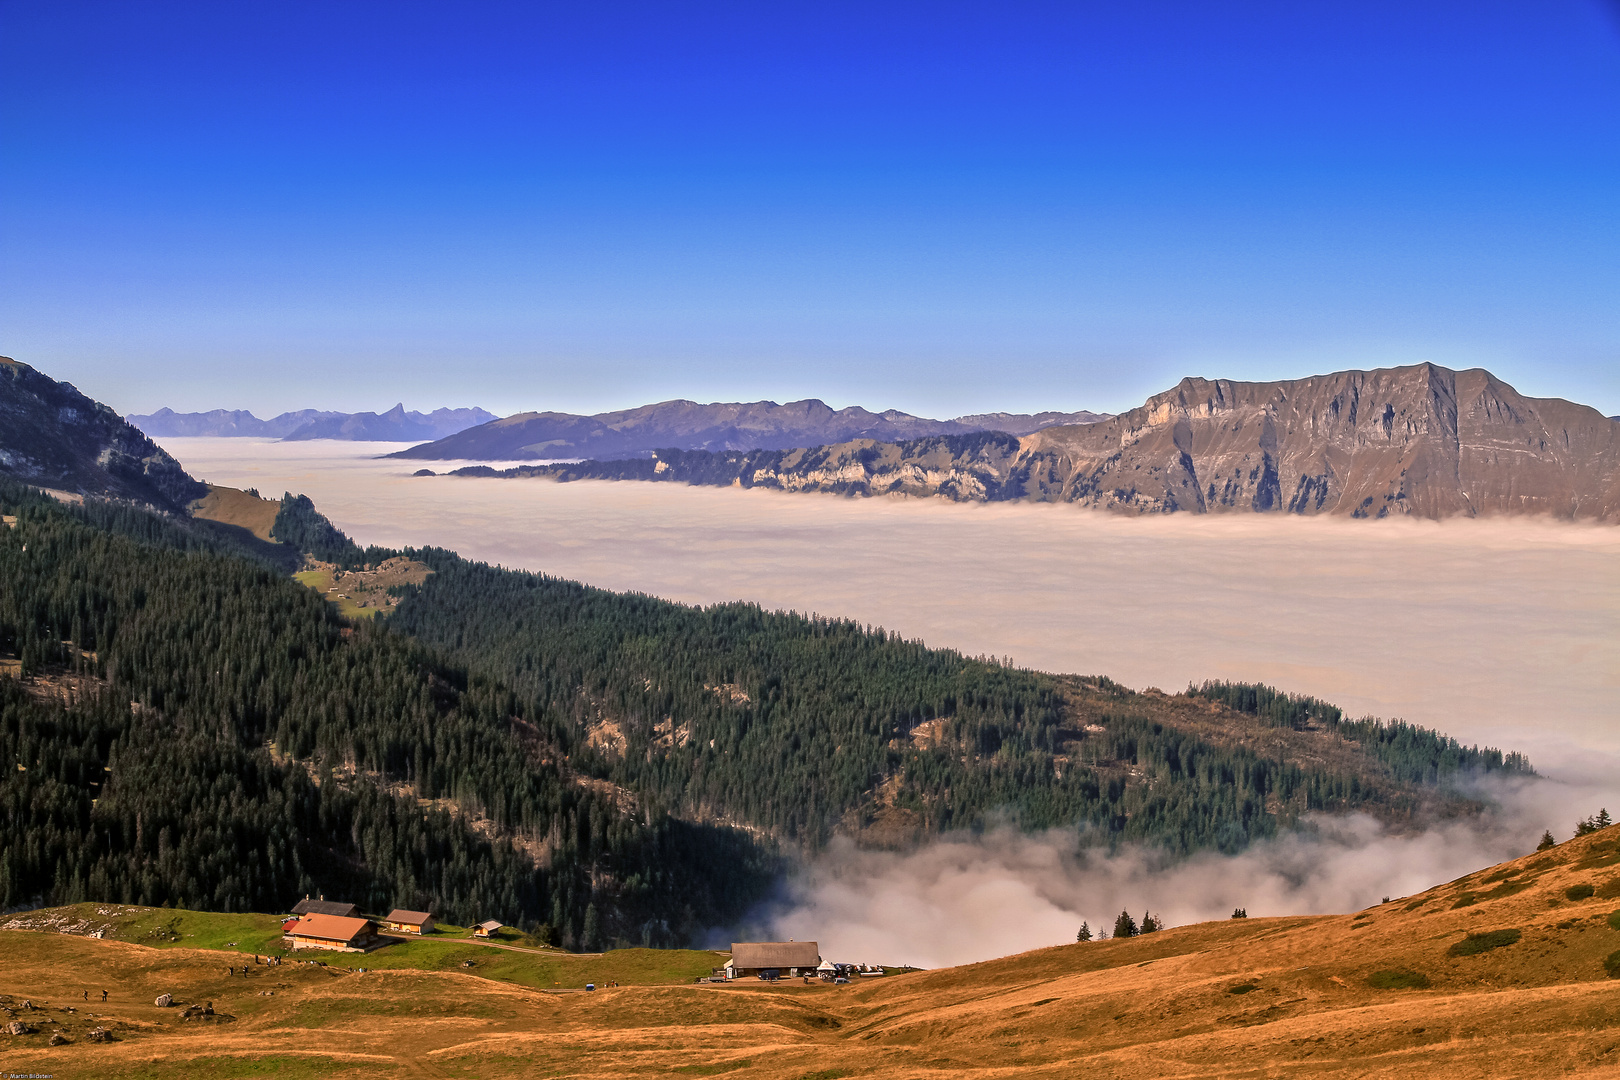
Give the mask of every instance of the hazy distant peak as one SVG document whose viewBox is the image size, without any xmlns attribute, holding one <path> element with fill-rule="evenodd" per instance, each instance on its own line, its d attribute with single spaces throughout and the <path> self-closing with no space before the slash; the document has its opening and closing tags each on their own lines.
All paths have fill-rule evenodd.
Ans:
<svg viewBox="0 0 1620 1080">
<path fill-rule="evenodd" d="M 892 408 L 877 414 L 857 405 L 835 410 L 819 398 L 778 403 L 774 401 L 697 403 L 683 398 L 587 416 L 555 412 L 524 412 L 399 453 L 400 457 L 431 460 L 496 460 L 646 457 L 658 449 L 715 450 L 787 449 L 862 439 L 889 441 L 997 430 L 1020 436 L 1054 423 L 1082 423 L 1104 418 L 1096 413 L 991 414 L 946 421 L 917 417 Z"/>
<path fill-rule="evenodd" d="M 437 438 L 495 420 L 495 415 L 480 408 L 439 408 L 428 414 L 405 410 L 402 401 L 385 413 L 346 413 L 308 409 L 283 413 L 269 420 L 260 420 L 247 410 L 217 410 L 179 414 L 166 407 L 146 415 L 131 415 L 128 420 L 149 435 L 156 437 L 192 436 L 276 438 L 298 440 L 318 438 L 405 442 Z"/>
</svg>

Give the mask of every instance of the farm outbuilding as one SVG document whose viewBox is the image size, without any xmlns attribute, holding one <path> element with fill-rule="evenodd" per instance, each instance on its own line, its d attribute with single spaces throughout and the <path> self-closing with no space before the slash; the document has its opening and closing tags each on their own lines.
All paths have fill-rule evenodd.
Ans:
<svg viewBox="0 0 1620 1080">
<path fill-rule="evenodd" d="M 495 920 L 488 920 L 478 924 L 474 929 L 474 936 L 477 938 L 490 938 L 503 927 L 503 924 Z"/>
<path fill-rule="evenodd" d="M 434 920 L 431 914 L 427 912 L 394 909 L 383 921 L 385 930 L 394 933 L 427 934 L 434 930 Z"/>
<path fill-rule="evenodd" d="M 731 947 L 731 960 L 726 964 L 727 978 L 736 978 L 754 976 L 773 971 L 783 976 L 791 977 L 815 973 L 821 962 L 818 943 L 813 941 L 790 942 L 761 942 L 733 943 Z"/>
<path fill-rule="evenodd" d="M 351 918 L 317 913 L 303 916 L 284 925 L 284 940 L 294 949 L 317 949 L 352 952 L 365 952 L 381 944 L 373 921 L 363 918 Z"/>
<path fill-rule="evenodd" d="M 335 901 L 327 901 L 322 898 L 312 899 L 306 895 L 304 899 L 295 904 L 291 910 L 294 915 L 302 916 L 316 914 L 350 918 L 362 916 L 356 905 L 352 903 Z"/>
</svg>

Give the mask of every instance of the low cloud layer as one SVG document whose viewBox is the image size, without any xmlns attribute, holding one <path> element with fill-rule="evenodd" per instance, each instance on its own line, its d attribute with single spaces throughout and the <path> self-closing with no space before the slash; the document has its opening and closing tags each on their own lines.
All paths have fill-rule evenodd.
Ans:
<svg viewBox="0 0 1620 1080">
<path fill-rule="evenodd" d="M 1463 739 L 1528 750 L 1540 765 L 1594 748 L 1620 750 L 1613 703 L 1620 690 L 1620 528 L 1523 519 L 1449 522 L 1364 522 L 1249 515 L 1128 518 L 1066 506 L 953 504 L 939 500 L 865 499 L 636 483 L 559 483 L 409 476 L 419 463 L 373 459 L 390 444 L 270 443 L 246 439 L 166 439 L 163 444 L 197 475 L 228 485 L 303 492 L 362 543 L 443 545 L 480 559 L 689 602 L 749 599 L 770 606 L 855 618 L 972 654 L 1010 655 L 1019 663 L 1047 670 L 1106 674 L 1130 686 L 1176 689 L 1205 678 L 1260 680 L 1327 699 L 1352 711 L 1427 724 Z"/>
<path fill-rule="evenodd" d="M 1620 689 L 1620 529 L 1539 521 L 1361 522 L 1246 516 L 1131 519 L 1062 506 L 961 505 L 935 500 L 869 499 L 658 485 L 409 477 L 417 463 L 372 459 L 393 447 L 350 443 L 269 443 L 245 439 L 164 439 L 164 445 L 196 475 L 233 486 L 305 493 L 361 543 L 449 546 L 467 556 L 694 603 L 748 598 L 768 606 L 856 618 L 965 652 L 1003 655 L 1044 670 L 1107 674 L 1129 685 L 1174 688 L 1209 677 L 1265 681 L 1346 706 L 1526 752 L 1548 778 L 1489 789 L 1501 809 L 1487 819 L 1394 836 L 1368 818 L 1318 819 L 1314 831 L 1259 845 L 1234 858 L 1207 855 L 1169 866 L 1141 849 L 1106 857 L 1082 851 L 1074 834 L 958 836 L 903 856 L 836 846 L 786 885 L 785 894 L 741 933 L 818 939 L 833 958 L 940 966 L 1071 941 L 1082 919 L 1107 928 L 1121 909 L 1152 910 L 1175 924 L 1228 916 L 1239 905 L 1254 915 L 1349 911 L 1414 892 L 1530 850 L 1545 827 L 1566 839 L 1576 821 L 1603 805 L 1620 812 L 1620 731 L 1613 704 Z"/>
<path fill-rule="evenodd" d="M 1149 909 L 1172 925 L 1226 918 L 1240 906 L 1252 916 L 1351 912 L 1377 904 L 1382 898 L 1406 896 L 1533 850 L 1544 828 L 1567 840 L 1578 821 L 1604 806 L 1620 811 L 1620 781 L 1572 784 L 1540 779 L 1494 784 L 1478 792 L 1492 799 L 1497 809 L 1479 820 L 1446 822 L 1416 833 L 1393 834 L 1367 815 L 1316 816 L 1303 829 L 1229 857 L 1210 853 L 1173 863 L 1143 848 L 1128 847 L 1113 855 L 1085 848 L 1073 830 L 1026 835 L 1007 828 L 950 836 L 910 853 L 862 851 L 842 840 L 785 884 L 783 895 L 735 932 L 742 935 L 819 941 L 824 955 L 835 960 L 935 967 L 966 963 L 1072 941 L 1083 920 L 1095 930 L 1109 930 L 1122 909 L 1139 919 Z"/>
</svg>

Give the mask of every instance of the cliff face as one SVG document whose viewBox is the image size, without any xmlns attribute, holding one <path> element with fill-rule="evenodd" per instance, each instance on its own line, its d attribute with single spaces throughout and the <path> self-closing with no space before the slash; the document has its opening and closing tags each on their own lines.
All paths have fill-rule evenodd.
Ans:
<svg viewBox="0 0 1620 1080">
<path fill-rule="evenodd" d="M 190 477 L 178 462 L 110 408 L 84 396 L 71 385 L 55 381 L 24 364 L 0 356 L 0 472 L 30 484 L 83 494 L 130 499 L 179 512 L 207 492 L 206 486 Z"/>
<path fill-rule="evenodd" d="M 593 462 L 528 471 L 564 478 L 638 478 L 860 494 L 895 492 L 970 500 L 1024 499 L 1075 503 L 1131 512 L 1282 512 L 1370 517 L 1540 513 L 1568 519 L 1620 520 L 1620 424 L 1590 408 L 1558 399 L 1529 399 L 1481 369 L 1458 372 L 1426 364 L 1402 368 L 1345 372 L 1284 382 L 1252 383 L 1190 378 L 1125 414 L 1095 423 L 1047 428 L 1021 438 L 998 435 L 958 436 L 889 443 L 861 440 L 803 450 L 722 454 L 660 452 L 657 462 Z"/>
<path fill-rule="evenodd" d="M 1189 379 L 1115 420 L 1082 428 L 1053 429 L 1025 439 L 1024 456 L 1048 463 L 1062 482 L 1041 492 L 1065 500 L 1146 510 L 1273 511 L 1381 517 L 1395 514 L 1433 518 L 1490 513 L 1546 513 L 1565 518 L 1616 519 L 1620 504 L 1620 426 L 1595 410 L 1558 399 L 1528 399 L 1484 370 L 1455 371 L 1427 364 L 1403 368 L 1348 372 L 1278 383 L 1242 383 Z"/>
</svg>

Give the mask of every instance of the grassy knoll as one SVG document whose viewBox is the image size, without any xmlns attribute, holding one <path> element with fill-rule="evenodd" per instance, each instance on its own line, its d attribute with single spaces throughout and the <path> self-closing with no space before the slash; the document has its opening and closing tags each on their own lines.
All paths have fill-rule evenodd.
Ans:
<svg viewBox="0 0 1620 1080">
<path fill-rule="evenodd" d="M 215 950 L 228 953 L 318 960 L 332 968 L 347 970 L 413 970 L 467 973 L 537 989 L 580 989 L 589 984 L 655 985 L 691 982 L 724 963 L 727 954 L 701 950 L 621 949 L 598 954 L 577 954 L 533 945 L 517 932 L 505 931 L 497 940 L 498 947 L 475 940 L 471 929 L 444 925 L 440 932 L 421 938 L 401 937 L 370 953 L 293 952 L 283 947 L 280 917 L 253 913 L 217 913 L 106 904 L 82 904 L 17 914 L 0 920 L 0 927 L 86 935 L 159 949 Z"/>
<path fill-rule="evenodd" d="M 323 958 L 329 965 L 351 969 L 385 970 L 408 969 L 449 972 L 468 971 L 484 978 L 500 980 L 538 989 L 579 989 L 590 983 L 618 982 L 627 985 L 651 985 L 692 982 L 725 962 L 726 954 L 700 950 L 623 949 L 597 954 L 574 954 L 556 950 L 532 952 L 490 947 L 465 938 L 432 937 L 406 940 L 368 954 L 336 954 Z"/>
<path fill-rule="evenodd" d="M 340 614 L 347 618 L 372 618 L 378 613 L 378 609 L 360 606 L 354 599 L 345 595 L 340 596 L 332 591 L 334 583 L 334 570 L 330 567 L 297 572 L 293 575 L 295 580 L 319 593 L 337 606 Z"/>
<path fill-rule="evenodd" d="M 209 484 L 208 494 L 190 505 L 194 517 L 244 529 L 261 541 L 272 542 L 271 530 L 281 506 L 280 500 L 266 500 L 242 490 Z"/>
<path fill-rule="evenodd" d="M 1393 902 L 1354 915 L 1237 919 L 1171 928 L 1143 937 L 1063 945 L 974 965 L 863 980 L 845 986 L 742 983 L 719 987 L 685 981 L 714 963 L 713 953 L 630 950 L 594 956 L 519 953 L 476 945 L 457 931 L 357 957 L 326 956 L 327 966 L 289 963 L 228 976 L 240 954 L 192 944 L 243 942 L 264 931 L 266 917 L 79 907 L 55 910 L 55 934 L 0 929 L 0 1009 L 36 1030 L 0 1038 L 0 1071 L 153 1080 L 193 1076 L 546 1077 L 974 1078 L 1104 1076 L 1128 1080 L 1210 1077 L 1584 1076 L 1620 1079 L 1620 931 L 1609 923 L 1617 828 L 1509 864 L 1511 875 L 1485 870 L 1428 891 L 1429 903 Z M 213 1020 L 189 1022 L 153 1003 L 159 993 L 215 1006 Z M 1519 933 L 1511 944 L 1457 956 L 1451 945 L 1510 927 Z M 570 980 L 605 986 L 594 993 L 543 993 Z M 1510 877 L 1526 887 L 1502 896 L 1490 886 Z M 92 1026 L 110 1028 L 116 1042 L 89 1042 Z M 110 924 L 107 937 L 93 940 L 90 914 Z M 1465 891 L 1477 896 L 1469 907 L 1451 905 Z"/>
</svg>

